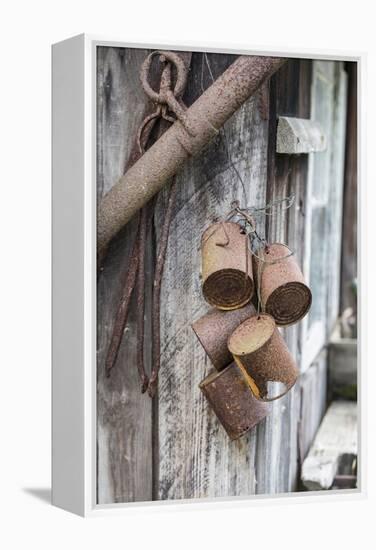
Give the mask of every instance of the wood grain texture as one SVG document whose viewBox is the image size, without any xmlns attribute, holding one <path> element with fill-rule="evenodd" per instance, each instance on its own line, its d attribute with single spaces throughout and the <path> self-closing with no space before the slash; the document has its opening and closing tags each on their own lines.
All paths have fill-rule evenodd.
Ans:
<svg viewBox="0 0 376 550">
<path fill-rule="evenodd" d="M 302 469 L 302 480 L 304 485 L 310 490 L 319 490 L 331 488 L 340 462 L 341 457 L 350 455 L 355 460 L 357 455 L 357 404 L 349 401 L 334 401 L 330 406 L 320 426 L 308 455 L 304 461 Z"/>
<path fill-rule="evenodd" d="M 341 278 L 342 282 L 341 293 L 341 308 L 342 312 L 346 307 L 351 307 L 356 308 L 356 296 L 352 287 L 353 280 L 357 277 L 357 198 L 358 194 L 357 189 L 357 100 L 357 63 L 353 62 L 346 63 L 348 78 L 348 93 L 346 138 L 345 171 L 343 213 L 342 265 L 341 266 L 342 274 Z"/>
<path fill-rule="evenodd" d="M 333 149 L 334 119 L 336 92 L 336 63 L 329 61 L 314 61 L 312 71 L 312 118 L 320 124 L 327 138 L 327 146 L 325 152 L 309 154 L 309 169 L 307 183 L 307 229 L 305 239 L 306 250 L 304 271 L 312 291 L 313 297 L 312 306 L 308 316 L 304 319 L 303 324 L 305 345 L 304 354 L 304 369 L 308 367 L 318 354 L 325 343 L 328 330 L 328 293 L 336 290 L 328 287 L 330 269 L 336 270 L 337 266 L 332 263 L 330 255 L 332 239 L 336 237 L 332 233 L 335 228 L 335 224 L 331 224 L 330 195 L 337 192 L 331 181 L 332 163 L 335 153 Z"/>
<path fill-rule="evenodd" d="M 310 84 L 311 62 L 302 60 L 290 60 L 270 82 L 270 109 L 267 195 L 269 203 L 295 194 L 295 202 L 289 210 L 285 211 L 280 208 L 275 209 L 275 215 L 266 220 L 268 238 L 270 242 L 281 242 L 287 244 L 294 252 L 298 262 L 301 266 L 303 255 L 305 188 L 307 173 L 307 155 L 295 156 L 276 154 L 277 115 L 310 118 Z M 299 462 L 298 433 L 301 408 L 301 400 L 300 381 L 286 396 L 272 403 L 272 412 L 259 430 L 258 449 L 256 466 L 257 474 L 257 493 L 272 494 L 295 490 L 297 486 L 297 479 Z M 296 324 L 281 331 L 292 354 L 299 365 L 301 352 L 300 345 L 300 324 Z"/>
<path fill-rule="evenodd" d="M 97 296 L 97 391 L 97 499 L 99 504 L 118 502 L 151 500 L 152 496 L 152 405 L 149 398 L 140 394 L 140 385 L 136 365 L 136 305 L 133 301 L 116 365 L 109 380 L 105 377 L 104 363 L 110 339 L 119 298 L 137 225 L 136 220 L 129 224 L 112 245 L 98 281 Z M 146 104 L 138 76 L 139 67 L 148 52 L 144 50 L 105 48 L 101 46 L 98 50 L 97 157 L 97 175 L 98 197 L 102 197 L 123 173 L 130 157 L 138 127 L 144 114 Z M 152 244 L 149 235 L 146 264 L 147 278 L 145 341 L 150 342 L 150 323 Z M 146 346 L 146 368 L 150 369 L 150 347 Z"/>
<path fill-rule="evenodd" d="M 301 376 L 299 385 L 301 394 L 301 406 L 298 433 L 299 461 L 301 465 L 308 452 L 327 407 L 327 352 L 324 350 L 306 372 Z"/>
<path fill-rule="evenodd" d="M 227 159 L 222 139 L 218 138 L 199 158 L 192 160 L 178 176 L 178 198 L 170 233 L 162 293 L 161 326 L 162 332 L 161 369 L 159 383 L 159 417 L 158 428 L 159 482 L 155 498 L 166 499 L 244 495 L 255 493 L 255 479 L 254 460 L 256 449 L 256 429 L 239 441 L 231 442 L 201 393 L 198 386 L 212 368 L 190 325 L 193 319 L 197 319 L 208 310 L 201 292 L 200 269 L 200 236 L 211 221 L 229 211 L 233 200 L 238 199 L 244 204 L 243 189 Z M 250 99 L 226 125 L 226 133 L 232 159 L 245 181 L 249 205 L 260 206 L 265 202 L 267 125 L 260 117 L 255 100 Z M 229 62 L 228 56 L 209 54 L 208 58 L 215 77 L 223 68 L 223 61 Z M 162 193 L 158 204 L 157 231 L 163 219 L 164 197 Z M 193 54 L 192 71 L 200 69 L 202 58 L 201 54 Z"/>
<path fill-rule="evenodd" d="M 327 306 L 327 334 L 329 339 L 339 314 L 341 279 L 342 226 L 343 199 L 345 156 L 346 128 L 347 100 L 347 89 L 348 79 L 343 63 L 335 63 L 335 87 L 333 91 L 334 99 L 332 135 L 332 151 L 328 208 L 329 212 L 328 219 L 328 233 L 330 237 L 328 245 L 328 262 L 329 266 L 327 283 L 328 287 Z"/>
</svg>

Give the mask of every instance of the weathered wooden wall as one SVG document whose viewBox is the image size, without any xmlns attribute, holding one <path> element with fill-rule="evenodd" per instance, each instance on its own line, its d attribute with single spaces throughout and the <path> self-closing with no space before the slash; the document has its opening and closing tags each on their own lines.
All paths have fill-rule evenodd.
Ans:
<svg viewBox="0 0 376 550">
<path fill-rule="evenodd" d="M 97 376 L 98 384 L 97 413 L 97 497 L 99 503 L 150 500 L 152 496 L 152 405 L 150 398 L 140 398 L 139 381 L 136 366 L 136 309 L 133 303 L 119 354 L 117 366 L 109 380 L 104 375 L 104 362 L 111 335 L 117 306 L 137 224 L 133 220 L 113 243 L 103 270 L 98 280 L 97 299 Z M 104 195 L 124 172 L 132 151 L 135 136 L 144 113 L 145 105 L 140 99 L 139 68 L 148 52 L 142 50 L 130 49 L 98 48 L 97 67 L 97 177 L 98 201 Z M 150 303 L 150 275 L 146 299 L 147 311 Z M 146 322 L 146 341 L 150 341 L 150 323 Z M 146 367 L 150 369 L 150 352 L 146 361 Z M 150 235 L 147 246 L 151 256 Z M 152 260 L 150 256 L 147 267 L 149 271 Z"/>
<path fill-rule="evenodd" d="M 199 250 L 202 232 L 212 220 L 230 211 L 232 201 L 238 199 L 244 204 L 243 190 L 226 155 L 223 138 L 218 138 L 204 153 L 189 162 L 178 177 L 179 189 L 174 218 L 171 229 L 162 296 L 162 359 L 159 388 L 158 441 L 157 482 L 154 497 L 161 499 L 246 495 L 256 492 L 255 480 L 256 431 L 234 443 L 230 441 L 198 388 L 200 381 L 213 369 L 189 324 L 209 310 L 202 296 L 199 276 L 201 260 Z M 247 102 L 225 127 L 230 156 L 245 182 L 249 205 L 261 206 L 265 203 L 267 163 L 268 122 L 260 117 L 258 97 Z M 218 76 L 232 59 L 228 56 L 209 56 L 214 78 Z M 201 75 L 202 54 L 193 54 L 191 75 Z M 187 99 L 189 103 L 201 92 L 200 83 L 193 82 Z M 163 196 L 160 202 L 158 219 L 163 218 Z M 206 70 L 205 87 L 211 83 Z"/>
<path fill-rule="evenodd" d="M 306 453 L 325 409 L 326 393 L 326 353 L 318 357 L 287 396 L 273 403 L 271 416 L 240 441 L 230 442 L 197 386 L 212 368 L 190 327 L 191 322 L 209 310 L 201 294 L 199 244 L 202 231 L 214 218 L 227 213 L 234 198 L 245 204 L 244 192 L 226 153 L 225 141 L 231 158 L 245 183 L 248 206 L 263 206 L 266 201 L 296 193 L 295 207 L 268 220 L 260 219 L 260 233 L 267 232 L 269 240 L 282 240 L 294 249 L 299 260 L 303 263 L 308 156 L 275 155 L 276 122 L 278 114 L 310 118 L 312 62 L 291 60 L 271 81 L 264 93 L 251 98 L 225 126 L 226 140 L 220 136 L 198 157 L 188 162 L 178 177 L 178 195 L 171 227 L 161 298 L 161 367 L 158 396 L 152 404 L 148 396 L 140 394 L 135 359 L 135 308 L 133 304 L 115 372 L 108 381 L 105 377 L 103 363 L 109 341 L 122 279 L 135 229 L 132 222 L 113 243 L 98 284 L 98 451 L 98 503 L 245 495 L 260 493 L 279 493 L 296 489 L 300 462 Z M 140 120 L 147 107 L 138 79 L 139 66 L 148 53 L 142 50 L 98 48 L 98 199 L 113 185 L 125 169 Z M 204 89 L 212 83 L 201 53 L 193 53 L 185 102 L 190 105 L 202 91 L 202 68 Z M 148 287 L 146 302 L 147 348 L 150 349 L 150 270 L 162 220 L 166 197 L 163 191 L 158 198 L 153 234 L 149 236 Z M 299 363 L 303 344 L 300 326 L 285 330 L 289 346 Z M 209 53 L 208 58 L 215 79 L 233 61 L 234 56 Z M 150 372 L 150 353 L 146 367 Z"/>
<path fill-rule="evenodd" d="M 286 211 L 276 208 L 274 216 L 266 218 L 268 240 L 272 242 L 283 242 L 289 245 L 296 255 L 298 261 L 302 265 L 304 254 L 304 230 L 306 185 L 308 165 L 307 155 L 276 155 L 276 129 L 278 115 L 310 118 L 311 77 L 311 62 L 307 60 L 289 61 L 271 80 L 270 87 L 270 107 L 267 200 L 269 202 L 295 195 L 295 202 L 292 208 Z M 278 493 L 295 490 L 300 459 L 299 452 L 300 426 L 303 390 L 306 381 L 301 378 L 294 388 L 284 397 L 271 404 L 272 411 L 270 416 L 259 430 L 260 449 L 257 459 L 257 493 Z M 300 324 L 284 329 L 284 336 L 293 355 L 300 363 Z M 322 413 L 321 402 L 310 401 L 310 392 L 305 392 L 305 402 L 313 411 L 319 410 L 318 417 Z"/>
</svg>

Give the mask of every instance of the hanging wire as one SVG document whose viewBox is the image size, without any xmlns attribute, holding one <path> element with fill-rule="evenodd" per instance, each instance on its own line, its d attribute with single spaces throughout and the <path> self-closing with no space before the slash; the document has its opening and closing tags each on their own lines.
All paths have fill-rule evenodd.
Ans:
<svg viewBox="0 0 376 550">
<path fill-rule="evenodd" d="M 265 206 L 260 208 L 252 207 L 247 207 L 242 210 L 252 213 L 252 215 L 257 215 L 262 214 L 267 216 L 271 216 L 275 213 L 274 210 L 277 206 L 282 206 L 281 211 L 287 210 L 294 204 L 295 200 L 295 193 L 286 197 L 272 201 Z"/>
<path fill-rule="evenodd" d="M 245 205 L 248 203 L 246 187 L 245 183 L 239 171 L 236 166 L 232 160 L 229 150 L 230 149 L 228 137 L 224 126 L 219 130 L 218 135 L 219 139 L 222 144 L 226 154 L 228 163 L 231 167 L 235 173 L 242 187 L 243 197 Z M 204 83 L 204 59 L 212 84 L 215 81 L 209 62 L 206 51 L 202 54 L 201 71 L 201 88 L 202 94 L 205 90 Z"/>
<path fill-rule="evenodd" d="M 201 244 L 204 244 L 221 229 L 225 233 L 226 239 L 225 243 L 217 242 L 216 246 L 227 246 L 229 243 L 229 239 L 225 229 L 224 222 L 234 221 L 240 225 L 244 231 L 250 238 L 250 245 L 254 244 L 256 247 L 258 242 L 260 247 L 267 250 L 270 243 L 265 238 L 261 237 L 256 228 L 256 223 L 253 216 L 262 214 L 271 216 L 276 215 L 275 208 L 280 206 L 283 211 L 291 208 L 295 201 L 295 194 L 282 199 L 278 199 L 269 203 L 264 207 L 260 208 L 241 208 L 238 201 L 233 201 L 231 210 L 221 218 L 217 220 L 217 225 L 205 238 Z M 250 252 L 257 258 L 260 259 L 253 248 L 250 248 Z M 260 260 L 266 263 L 274 263 L 274 261 L 264 260 Z"/>
<path fill-rule="evenodd" d="M 247 218 L 246 214 L 250 214 L 252 218 L 259 215 L 272 216 L 275 214 L 275 208 L 280 206 L 282 211 L 290 208 L 293 204 L 295 200 L 295 194 L 281 199 L 275 200 L 260 208 L 250 207 L 247 206 L 240 208 L 238 201 L 233 203 L 231 211 L 225 217 L 226 222 L 237 216 L 237 222 L 243 222 L 246 229 L 252 228 L 250 232 L 257 238 L 259 242 L 265 246 L 267 245 L 267 241 L 259 235 L 255 227 L 254 221 Z M 236 166 L 232 160 L 229 150 L 229 142 L 224 125 L 219 133 L 219 137 L 223 144 L 229 164 L 234 171 L 242 187 L 244 198 L 244 204 L 248 205 L 246 186 L 244 180 Z M 202 94 L 205 90 L 204 83 L 204 66 L 206 65 L 211 81 L 215 81 L 206 51 L 202 54 L 201 69 L 201 88 Z M 290 169 L 286 175 L 286 180 L 290 173 Z"/>
<path fill-rule="evenodd" d="M 245 233 L 249 237 L 246 241 L 246 266 L 248 261 L 248 250 L 257 260 L 258 271 L 257 276 L 257 287 L 256 289 L 258 301 L 257 308 L 257 317 L 264 310 L 261 298 L 261 289 L 262 275 L 265 264 L 273 264 L 278 263 L 293 255 L 294 251 L 289 250 L 287 254 L 279 258 L 273 260 L 269 260 L 265 257 L 269 252 L 269 247 L 274 243 L 269 243 L 263 236 L 262 238 L 256 228 L 255 218 L 262 216 L 268 216 L 273 217 L 277 212 L 280 213 L 292 207 L 295 201 L 295 193 L 286 197 L 274 200 L 268 203 L 263 207 L 251 207 L 247 206 L 241 207 L 238 201 L 234 201 L 231 205 L 230 211 L 224 216 L 217 220 L 218 224 L 201 244 L 203 244 L 215 234 L 221 227 L 226 237 L 226 242 L 216 242 L 216 246 L 228 246 L 230 243 L 225 227 L 225 222 L 234 220 L 241 226 Z M 235 173 L 242 187 L 244 199 L 244 205 L 248 204 L 246 188 L 245 183 L 239 171 L 231 158 L 228 138 L 224 125 L 219 132 L 219 138 L 224 147 L 229 164 Z M 205 90 L 204 85 L 204 60 L 206 65 L 211 81 L 215 81 L 207 55 L 204 51 L 202 55 L 201 70 L 201 88 L 202 94 Z M 292 170 L 289 169 L 281 186 L 286 182 Z"/>
</svg>

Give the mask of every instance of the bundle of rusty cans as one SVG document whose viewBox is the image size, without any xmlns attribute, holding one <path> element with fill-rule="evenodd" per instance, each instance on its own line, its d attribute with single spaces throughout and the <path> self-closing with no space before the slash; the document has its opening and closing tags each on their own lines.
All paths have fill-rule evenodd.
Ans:
<svg viewBox="0 0 376 550">
<path fill-rule="evenodd" d="M 237 439 L 249 431 L 267 416 L 269 411 L 268 403 L 285 395 L 297 381 L 299 370 L 278 328 L 294 324 L 303 318 L 311 307 L 312 296 L 294 256 L 285 244 L 275 243 L 262 248 L 255 254 L 251 253 L 249 246 L 249 237 L 240 224 L 233 222 L 220 222 L 211 225 L 203 234 L 201 242 L 202 266 L 202 289 L 205 300 L 214 308 L 192 324 L 192 328 L 214 367 L 213 371 L 201 382 L 200 388 L 231 439 Z"/>
</svg>

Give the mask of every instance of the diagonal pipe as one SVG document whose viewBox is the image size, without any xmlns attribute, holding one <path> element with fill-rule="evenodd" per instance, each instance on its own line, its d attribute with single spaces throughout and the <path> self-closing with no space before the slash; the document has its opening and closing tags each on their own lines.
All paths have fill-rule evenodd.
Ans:
<svg viewBox="0 0 376 550">
<path fill-rule="evenodd" d="M 103 198 L 98 209 L 97 228 L 97 246 L 99 258 L 103 257 L 110 241 L 124 225 L 128 223 L 135 213 L 151 199 L 182 166 L 188 158 L 197 154 L 215 137 L 222 126 L 239 108 L 286 60 L 278 58 L 259 56 L 240 56 L 185 112 L 185 119 L 176 121 L 170 129 L 129 169 Z"/>
</svg>

